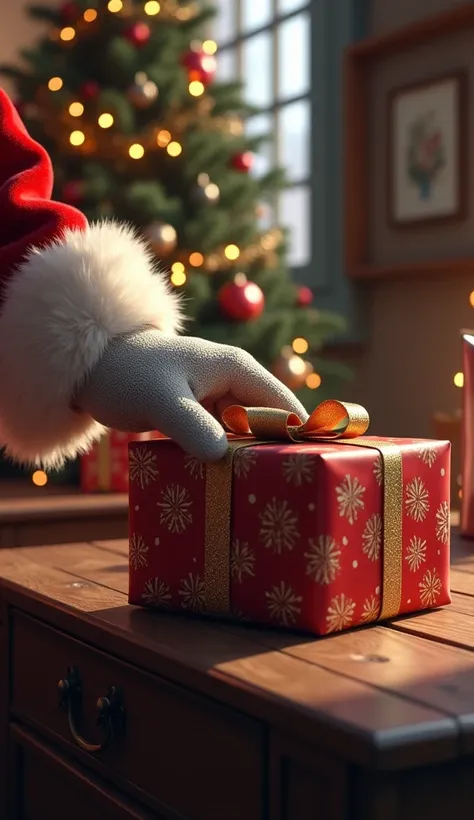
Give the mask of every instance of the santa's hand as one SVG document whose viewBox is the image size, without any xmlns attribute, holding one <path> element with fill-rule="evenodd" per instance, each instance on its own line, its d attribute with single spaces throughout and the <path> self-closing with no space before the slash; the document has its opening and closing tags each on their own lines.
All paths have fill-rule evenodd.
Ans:
<svg viewBox="0 0 474 820">
<path fill-rule="evenodd" d="M 146 330 L 113 339 L 108 345 L 104 354 L 75 398 L 75 405 L 102 424 L 113 429 L 134 432 L 157 430 L 176 441 L 187 452 L 204 461 L 214 461 L 223 457 L 227 449 L 226 435 L 217 418 L 224 407 L 233 404 L 275 407 L 295 412 L 304 421 L 308 415 L 292 392 L 253 359 L 250 355 L 238 348 L 216 344 L 196 338 L 166 336 L 154 330 Z"/>
</svg>

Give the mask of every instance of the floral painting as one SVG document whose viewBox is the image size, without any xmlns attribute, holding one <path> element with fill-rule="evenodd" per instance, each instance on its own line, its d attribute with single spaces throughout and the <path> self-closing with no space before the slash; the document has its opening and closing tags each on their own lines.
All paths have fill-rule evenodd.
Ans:
<svg viewBox="0 0 474 820">
<path fill-rule="evenodd" d="M 396 90 L 390 98 L 389 139 L 390 148 L 389 163 L 390 199 L 389 206 L 391 222 L 402 225 L 421 221 L 449 219 L 461 216 L 463 205 L 461 167 L 461 148 L 465 135 L 462 131 L 462 111 L 463 101 L 461 95 L 464 78 L 460 75 L 453 75 L 446 78 Z"/>
</svg>

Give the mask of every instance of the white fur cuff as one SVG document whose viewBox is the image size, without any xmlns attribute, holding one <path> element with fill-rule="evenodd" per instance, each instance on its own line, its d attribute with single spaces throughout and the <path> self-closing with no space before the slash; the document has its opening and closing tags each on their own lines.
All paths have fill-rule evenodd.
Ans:
<svg viewBox="0 0 474 820">
<path fill-rule="evenodd" d="M 181 321 L 178 299 L 163 276 L 155 270 L 150 252 L 130 228 L 109 221 L 91 226 L 85 231 L 66 231 L 61 238 L 44 248 L 33 248 L 5 289 L 5 300 L 0 313 L 0 443 L 15 460 L 53 467 L 87 449 L 103 433 L 103 427 L 86 414 L 79 414 L 70 409 L 70 402 L 75 391 L 102 355 L 109 340 L 116 336 L 148 325 L 170 335 L 179 329 Z"/>
</svg>

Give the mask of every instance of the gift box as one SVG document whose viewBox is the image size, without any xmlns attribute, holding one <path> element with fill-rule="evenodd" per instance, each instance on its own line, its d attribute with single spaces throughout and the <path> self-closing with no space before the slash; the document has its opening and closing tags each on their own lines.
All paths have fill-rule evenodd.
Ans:
<svg viewBox="0 0 474 820">
<path fill-rule="evenodd" d="M 88 493 L 95 492 L 111 492 L 124 493 L 128 492 L 129 473 L 128 460 L 128 444 L 132 441 L 146 441 L 161 438 L 160 433 L 132 434 L 116 431 L 111 431 L 94 444 L 90 451 L 80 457 L 80 485 L 82 492 Z"/>
<path fill-rule="evenodd" d="M 463 389 L 462 424 L 461 448 L 462 458 L 462 490 L 461 513 L 461 531 L 464 536 L 474 537 L 474 333 L 464 332 L 462 336 L 463 352 L 463 372 L 464 376 Z"/>
<path fill-rule="evenodd" d="M 449 603 L 450 445 L 447 441 L 371 438 L 365 435 L 369 419 L 362 407 L 331 401 L 322 403 L 303 426 L 297 417 L 279 410 L 230 408 L 223 416 L 230 433 L 228 457 L 216 464 L 206 465 L 189 456 L 170 440 L 130 444 L 130 604 L 141 606 L 243 620 L 262 625 L 288 627 L 320 635 Z"/>
</svg>

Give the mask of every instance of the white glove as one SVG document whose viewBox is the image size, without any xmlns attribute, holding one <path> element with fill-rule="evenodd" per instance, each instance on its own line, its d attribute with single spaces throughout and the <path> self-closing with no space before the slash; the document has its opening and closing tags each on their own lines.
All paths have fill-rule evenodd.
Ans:
<svg viewBox="0 0 474 820">
<path fill-rule="evenodd" d="M 203 461 L 215 461 L 223 457 L 227 449 L 226 435 L 218 420 L 224 408 L 233 404 L 280 408 L 294 412 L 305 422 L 308 414 L 290 390 L 274 377 L 250 355 L 239 348 L 213 343 L 197 338 L 166 336 L 155 330 L 143 330 L 113 339 L 108 345 L 104 354 L 75 398 L 74 403 L 77 408 L 88 413 L 98 422 L 109 428 L 136 433 L 157 430 L 176 441 L 185 451 Z"/>
</svg>

